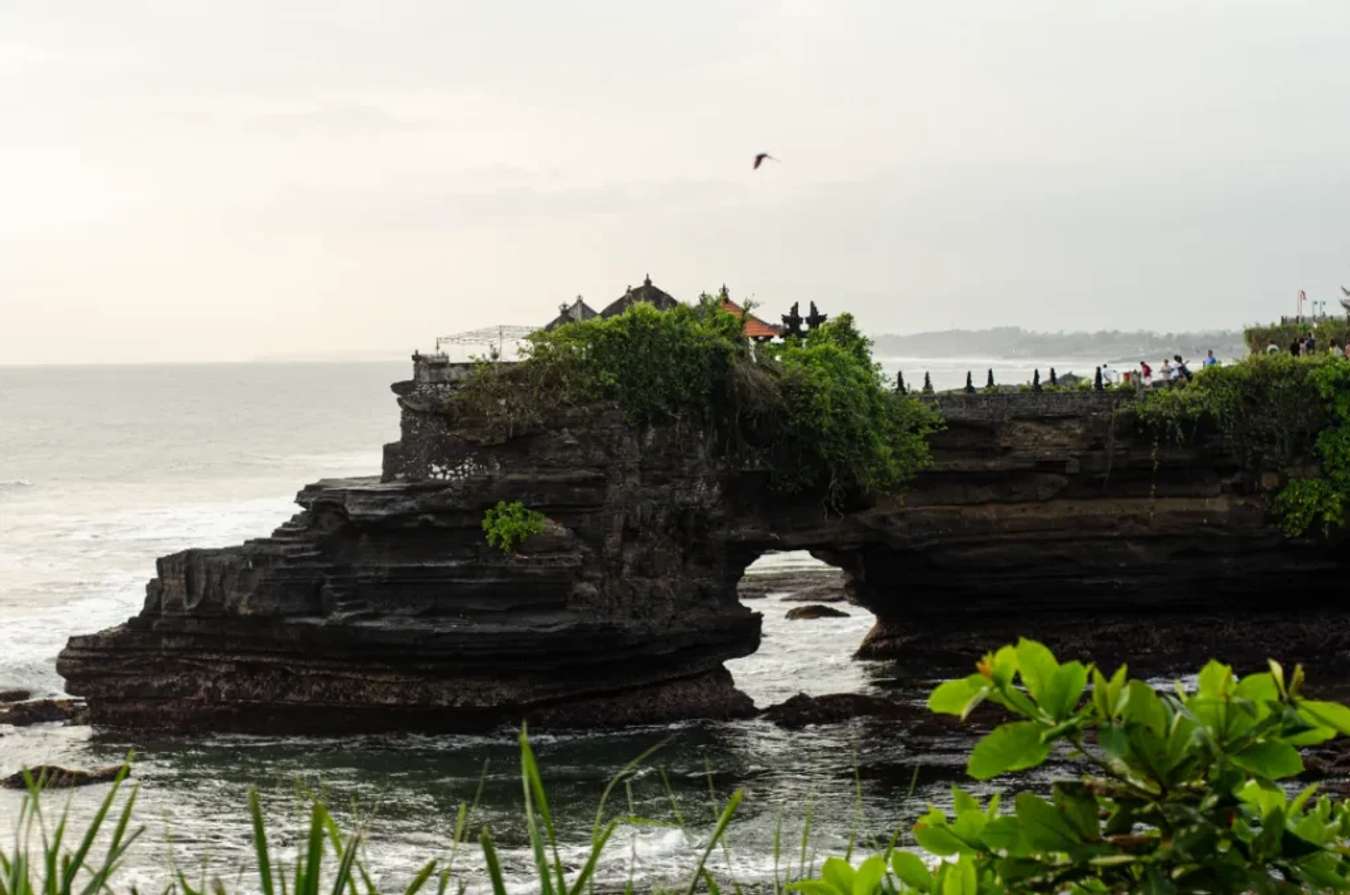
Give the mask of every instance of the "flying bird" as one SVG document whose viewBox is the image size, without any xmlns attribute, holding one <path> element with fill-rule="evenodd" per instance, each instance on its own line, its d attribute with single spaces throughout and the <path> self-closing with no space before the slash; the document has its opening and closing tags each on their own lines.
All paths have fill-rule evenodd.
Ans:
<svg viewBox="0 0 1350 895">
<path fill-rule="evenodd" d="M 755 156 L 753 164 L 753 170 L 757 170 L 765 160 L 781 161 L 769 154 L 761 152 Z"/>
</svg>

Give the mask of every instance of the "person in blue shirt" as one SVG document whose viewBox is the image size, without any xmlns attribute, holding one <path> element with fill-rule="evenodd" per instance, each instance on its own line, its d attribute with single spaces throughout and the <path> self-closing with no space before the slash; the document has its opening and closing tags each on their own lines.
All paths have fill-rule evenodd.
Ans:
<svg viewBox="0 0 1350 895">
<path fill-rule="evenodd" d="M 1206 356 L 1202 363 L 1202 368 L 1207 368 L 1218 365 L 1218 361 L 1214 354 L 1212 349 L 1208 351 Z"/>
</svg>

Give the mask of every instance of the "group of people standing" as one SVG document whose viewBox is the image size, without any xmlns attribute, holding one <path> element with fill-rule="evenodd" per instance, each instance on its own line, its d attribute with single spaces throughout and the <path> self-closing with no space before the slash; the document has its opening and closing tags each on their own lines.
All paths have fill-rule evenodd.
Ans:
<svg viewBox="0 0 1350 895">
<path fill-rule="evenodd" d="M 1318 344 L 1315 334 L 1310 333 L 1295 338 L 1288 348 L 1290 354 L 1294 356 L 1312 356 L 1318 353 Z M 1326 352 L 1332 356 L 1350 358 L 1350 339 L 1343 345 L 1339 344 L 1335 339 L 1331 339 Z M 1280 353 L 1280 347 L 1273 342 L 1267 346 L 1266 353 L 1271 354 Z"/>
<path fill-rule="evenodd" d="M 1170 358 L 1164 358 L 1156 373 L 1154 367 L 1145 360 L 1141 360 L 1138 369 L 1125 374 L 1126 381 L 1137 381 L 1148 387 L 1169 385 L 1180 382 L 1189 382 L 1195 374 L 1180 354 L 1175 354 Z M 1121 375 L 1107 364 L 1102 367 L 1104 382 L 1118 382 Z M 1209 350 L 1201 363 L 1203 369 L 1220 364 L 1213 351 Z"/>
</svg>

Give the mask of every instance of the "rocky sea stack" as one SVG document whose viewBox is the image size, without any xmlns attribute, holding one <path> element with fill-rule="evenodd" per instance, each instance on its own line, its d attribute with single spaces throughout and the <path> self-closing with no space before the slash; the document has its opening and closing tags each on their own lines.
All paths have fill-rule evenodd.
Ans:
<svg viewBox="0 0 1350 895">
<path fill-rule="evenodd" d="M 117 628 L 72 638 L 57 662 L 70 692 L 86 698 L 94 725 L 135 728 L 336 732 L 397 729 L 464 730 L 527 720 L 536 725 L 597 726 L 748 716 L 754 710 L 722 664 L 758 648 L 761 617 L 740 603 L 736 587 L 746 567 L 767 550 L 807 549 L 844 571 L 849 599 L 878 616 L 862 653 L 883 657 L 988 619 L 1012 619 L 1031 633 L 1038 618 L 1089 622 L 1105 606 L 1141 616 L 1190 608 L 1240 610 L 1281 592 L 1314 605 L 1343 590 L 1348 561 L 1339 547 L 1314 538 L 1290 540 L 1268 519 L 1266 494 L 1213 436 L 1183 446 L 1160 445 L 1123 422 L 1130 395 L 1111 391 L 950 394 L 929 398 L 946 425 L 932 440 L 934 463 L 902 495 L 826 512 L 817 495 L 782 496 L 767 486 L 765 472 L 729 460 L 711 433 L 693 424 L 635 425 L 613 405 L 557 408 L 514 430 L 457 413 L 453 395 L 464 369 L 417 356 L 414 379 L 393 385 L 402 411 L 402 438 L 386 447 L 381 477 L 320 481 L 299 492 L 300 512 L 268 537 L 225 549 L 183 551 L 160 559 L 142 612 Z M 488 546 L 481 525 L 486 509 L 513 500 L 545 515 L 550 523 L 509 554 Z"/>
</svg>

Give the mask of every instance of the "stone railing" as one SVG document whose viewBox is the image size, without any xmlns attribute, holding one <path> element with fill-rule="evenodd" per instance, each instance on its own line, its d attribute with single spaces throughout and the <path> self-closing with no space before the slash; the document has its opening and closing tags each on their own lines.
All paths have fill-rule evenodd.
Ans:
<svg viewBox="0 0 1350 895">
<path fill-rule="evenodd" d="M 413 381 L 420 384 L 459 385 L 467 380 L 475 366 L 475 362 L 452 362 L 446 354 L 442 353 L 423 354 L 415 352 L 412 356 L 414 367 Z M 513 362 L 502 361 L 498 363 L 508 364 Z"/>
</svg>

